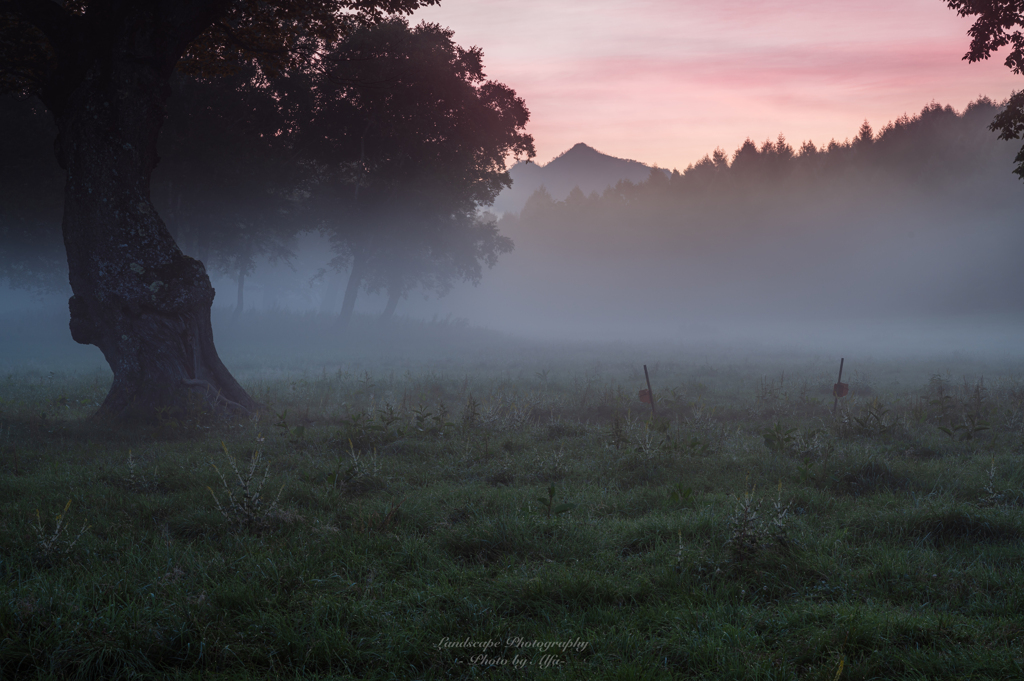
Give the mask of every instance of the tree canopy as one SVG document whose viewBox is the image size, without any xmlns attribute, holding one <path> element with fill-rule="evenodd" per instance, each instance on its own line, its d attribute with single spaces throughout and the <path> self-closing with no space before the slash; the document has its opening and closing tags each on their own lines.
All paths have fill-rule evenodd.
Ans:
<svg viewBox="0 0 1024 681">
<path fill-rule="evenodd" d="M 287 87 L 301 98 L 311 93 L 316 105 L 299 107 L 308 117 L 297 124 L 300 148 L 308 150 L 318 173 L 308 189 L 314 217 L 329 236 L 337 255 L 334 266 L 350 268 L 349 281 L 342 308 L 342 324 L 347 323 L 359 288 L 388 289 L 391 311 L 398 298 L 417 285 L 444 294 L 455 280 L 479 281 L 481 262 L 492 266 L 499 254 L 511 251 L 511 241 L 498 235 L 492 224 L 475 218 L 479 207 L 490 205 L 501 190 L 511 184 L 506 164 L 509 157 L 533 157 L 533 139 L 522 130 L 530 117 L 524 103 L 509 86 L 485 79 L 480 49 L 465 49 L 454 43 L 452 31 L 427 22 L 411 28 L 404 19 L 397 18 L 358 30 L 323 56 L 322 65 L 306 85 L 301 79 Z"/>
<path fill-rule="evenodd" d="M 1024 11 L 1024 0 L 947 0 L 947 5 L 961 16 L 976 18 L 968 33 L 971 38 L 969 50 L 963 58 L 971 63 L 988 59 L 996 51 L 1006 46 L 1010 47 L 1003 63 L 1017 75 L 1024 74 Z M 1020 139 L 1024 134 L 1024 91 L 1015 91 L 991 124 L 991 129 L 1000 133 L 1000 139 Z M 1015 159 L 1017 165 L 1013 172 L 1024 181 L 1024 145 Z"/>
<path fill-rule="evenodd" d="M 335 246 L 334 267 L 352 269 L 359 251 L 358 273 L 351 288 L 389 294 L 384 316 L 392 315 L 398 300 L 416 286 L 443 296 L 457 281 L 479 282 L 484 268 L 512 249 L 511 240 L 498 234 L 493 217 L 481 219 L 476 212 L 510 183 L 505 159 L 533 156 L 532 139 L 521 130 L 529 117 L 524 105 L 511 89 L 485 78 L 480 50 L 459 47 L 451 31 L 429 23 L 414 27 L 396 18 L 358 30 L 322 55 L 320 66 L 267 80 L 253 64 L 216 78 L 175 74 L 158 148 L 160 161 L 152 176 L 153 200 L 179 244 L 211 269 L 232 277 L 238 284 L 236 309 L 241 310 L 244 281 L 251 276 L 258 260 L 289 259 L 292 239 L 299 231 L 321 227 Z M 13 122 L 18 138 L 33 140 L 32 166 L 50 167 L 52 154 L 45 138 L 24 116 Z M 57 248 L 47 254 L 61 256 L 62 243 L 50 220 Z M 4 164 L 11 175 L 22 174 L 25 168 Z M 39 261 L 51 273 L 63 270 Z"/>
<path fill-rule="evenodd" d="M 52 117 L 36 99 L 20 98 L 10 95 L 0 95 L 0 281 L 11 287 L 51 292 L 65 291 L 67 287 L 67 268 L 60 228 L 64 178 L 53 157 L 53 139 L 55 132 Z"/>
<path fill-rule="evenodd" d="M 124 23 L 135 15 L 133 5 L 146 5 L 159 11 L 151 15 L 147 31 L 162 38 L 160 68 L 168 70 L 176 67 L 191 75 L 214 76 L 236 72 L 245 65 L 255 63 L 267 77 L 307 66 L 324 47 L 335 43 L 357 26 L 380 21 L 393 14 L 407 14 L 422 6 L 437 4 L 438 0 L 195 0 L 130 2 L 125 0 L 67 0 L 52 2 L 36 0 L 0 0 L 0 91 L 37 94 L 53 109 L 69 95 L 94 63 L 115 51 L 127 28 Z"/>
<path fill-rule="evenodd" d="M 209 314 L 214 294 L 203 264 L 183 254 L 153 206 L 149 184 L 158 161 L 157 142 L 165 116 L 172 72 L 179 67 L 190 73 L 213 77 L 252 64 L 265 78 L 314 65 L 323 49 L 362 25 L 375 23 L 392 13 L 406 13 L 436 0 L 64 0 L 0 0 L 0 91 L 37 95 L 54 116 L 57 128 L 56 157 L 66 174 L 62 228 L 73 295 L 69 301 L 71 335 L 76 342 L 99 346 L 114 372 L 113 384 L 99 412 L 107 417 L 152 419 L 164 410 L 185 408 L 196 393 L 217 409 L 249 413 L 258 406 L 224 367 L 216 351 Z"/>
<path fill-rule="evenodd" d="M 235 279 L 238 285 L 236 310 L 242 311 L 244 280 L 252 274 L 259 259 L 288 261 L 292 256 L 291 243 L 302 226 L 298 218 L 297 188 L 303 179 L 303 169 L 296 159 L 292 139 L 282 132 L 290 126 L 271 88 L 248 70 L 215 79 L 200 79 L 181 74 L 172 80 L 173 94 L 159 144 L 161 163 L 154 174 L 155 197 L 180 245 L 210 268 Z"/>
<path fill-rule="evenodd" d="M 1019 309 L 1020 269 L 1013 261 L 1024 238 L 1018 226 L 1023 187 L 1007 172 L 1016 149 L 987 128 L 1000 106 L 983 98 L 960 112 L 935 103 L 874 130 L 863 124 L 853 138 L 823 144 L 792 144 L 783 137 L 743 144 L 731 154 L 721 150 L 671 174 L 655 169 L 643 183 L 623 181 L 599 194 L 572 192 L 563 202 L 538 189 L 518 215 L 506 213 L 497 226 L 516 241 L 523 269 L 510 264 L 501 273 L 504 290 L 491 292 L 499 301 L 506 290 L 543 320 L 546 313 L 582 321 L 594 299 L 624 315 L 677 321 L 740 316 L 778 321 L 784 314 L 810 317 L 961 314 Z"/>
</svg>

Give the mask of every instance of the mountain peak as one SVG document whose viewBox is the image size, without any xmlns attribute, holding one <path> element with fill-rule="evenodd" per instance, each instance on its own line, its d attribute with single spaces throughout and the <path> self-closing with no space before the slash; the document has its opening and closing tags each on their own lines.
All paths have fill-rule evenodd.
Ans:
<svg viewBox="0 0 1024 681">
<path fill-rule="evenodd" d="M 510 170 L 514 186 L 503 191 L 494 205 L 496 210 L 518 212 L 532 193 L 543 184 L 556 201 L 563 200 L 575 186 L 585 194 L 600 192 L 622 180 L 642 182 L 648 178 L 652 168 L 634 160 L 618 158 L 603 153 L 584 143 L 579 142 L 544 165 L 520 163 L 515 164 Z"/>
<path fill-rule="evenodd" d="M 600 157 L 613 158 L 602 153 L 587 144 L 580 142 L 553 158 L 545 167 L 559 161 L 569 160 L 594 159 Z"/>
<path fill-rule="evenodd" d="M 574 145 L 568 150 L 561 155 L 565 155 L 575 153 L 582 153 L 586 152 L 601 153 L 597 151 L 597 150 L 582 142 L 579 142 Z"/>
<path fill-rule="evenodd" d="M 634 160 L 615 157 L 603 153 L 584 143 L 575 143 L 571 148 L 552 159 L 549 163 L 541 167 L 550 168 L 563 168 L 580 164 L 592 164 L 596 163 L 606 166 L 618 166 L 620 174 L 626 168 L 636 171 L 642 168 L 646 170 L 648 166 Z"/>
</svg>

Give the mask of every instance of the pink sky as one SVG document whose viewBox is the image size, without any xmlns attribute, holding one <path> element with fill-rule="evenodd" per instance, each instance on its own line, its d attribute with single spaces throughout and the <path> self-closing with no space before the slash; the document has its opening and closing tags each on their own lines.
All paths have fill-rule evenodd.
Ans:
<svg viewBox="0 0 1024 681">
<path fill-rule="evenodd" d="M 1000 102 L 1015 88 L 1024 90 L 1024 78 L 1012 74 L 999 57 L 975 65 L 961 60 L 968 47 L 970 21 L 959 17 L 941 0 L 822 0 L 814 3 L 791 0 L 720 0 L 713 2 L 686 0 L 442 0 L 441 6 L 422 10 L 413 17 L 452 27 L 457 43 L 483 47 L 488 76 L 515 88 L 532 112 L 528 130 L 536 140 L 538 162 L 543 163 L 580 141 L 608 154 L 680 170 L 720 146 L 731 154 L 748 136 L 758 142 L 784 134 L 795 147 L 808 138 L 819 145 L 853 136 L 866 118 L 876 130 L 905 113 L 913 115 L 932 100 L 961 109 L 982 94 Z"/>
</svg>

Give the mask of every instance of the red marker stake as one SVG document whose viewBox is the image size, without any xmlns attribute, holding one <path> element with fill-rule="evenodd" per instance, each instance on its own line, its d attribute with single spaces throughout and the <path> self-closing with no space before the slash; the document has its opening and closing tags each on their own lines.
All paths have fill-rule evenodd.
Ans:
<svg viewBox="0 0 1024 681">
<path fill-rule="evenodd" d="M 839 396 L 839 392 L 841 383 L 842 372 L 843 368 L 844 358 L 841 358 L 841 362 L 836 387 L 835 385 L 834 392 L 835 396 L 833 413 L 835 418 L 836 414 Z"/>
<path fill-rule="evenodd" d="M 652 412 L 652 418 L 656 417 L 655 410 L 654 397 L 649 378 L 648 370 L 646 365 L 644 365 L 645 378 L 646 380 L 648 390 L 648 394 L 650 401 Z"/>
</svg>

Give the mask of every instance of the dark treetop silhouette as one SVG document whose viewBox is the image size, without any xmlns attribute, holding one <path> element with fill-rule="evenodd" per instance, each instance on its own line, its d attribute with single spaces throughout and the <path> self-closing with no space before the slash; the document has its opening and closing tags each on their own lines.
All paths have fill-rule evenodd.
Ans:
<svg viewBox="0 0 1024 681">
<path fill-rule="evenodd" d="M 297 187 L 303 176 L 292 136 L 284 132 L 295 128 L 285 115 L 270 83 L 263 82 L 249 67 L 238 74 L 206 81 L 177 73 L 172 81 L 172 95 L 158 149 L 162 160 L 153 177 L 154 198 L 179 246 L 211 268 L 237 280 L 236 313 L 242 311 L 244 283 L 262 257 L 272 263 L 282 260 L 290 265 L 292 249 L 299 228 Z"/>
<path fill-rule="evenodd" d="M 493 265 L 499 254 L 511 251 L 512 241 L 498 234 L 492 223 L 477 219 L 477 208 L 492 204 L 498 193 L 511 184 L 505 161 L 509 156 L 533 158 L 533 138 L 522 131 L 530 117 L 524 103 L 509 86 L 485 79 L 481 50 L 455 45 L 452 31 L 427 22 L 411 28 L 404 19 L 396 18 L 358 31 L 323 55 L 322 68 L 310 84 L 295 83 L 290 90 L 312 94 L 317 104 L 300 109 L 316 112 L 315 118 L 293 126 L 317 139 L 311 162 L 317 166 L 317 179 L 309 184 L 310 204 L 314 218 L 330 238 L 337 256 L 331 265 L 350 269 L 339 321 L 344 328 L 351 317 L 359 288 L 388 291 L 389 303 L 384 316 L 392 314 L 399 299 L 416 285 L 444 294 L 458 279 L 479 282 L 481 263 Z M 338 127 L 337 120 L 350 121 Z"/>
<path fill-rule="evenodd" d="M 73 294 L 69 302 L 71 335 L 77 342 L 99 346 L 114 373 L 113 385 L 99 410 L 101 417 L 152 419 L 160 409 L 182 408 L 190 392 L 198 392 L 219 408 L 248 412 L 258 406 L 223 366 L 214 346 L 209 313 L 214 294 L 203 265 L 180 251 L 150 201 L 150 176 L 158 161 L 156 150 L 174 68 L 209 75 L 232 70 L 236 64 L 255 61 L 267 77 L 303 67 L 324 47 L 355 26 L 379 21 L 388 13 L 407 13 L 433 0 L 27 0 L 0 0 L 0 90 L 37 94 L 55 118 L 58 130 L 55 155 L 66 174 L 63 233 Z"/>
<path fill-rule="evenodd" d="M 967 33 L 971 36 L 970 50 L 963 57 L 971 63 L 990 58 L 992 52 L 1010 44 L 1011 48 L 1004 61 L 1005 65 L 1017 74 L 1024 74 L 1024 35 L 1021 31 L 1024 26 L 1024 0 L 947 0 L 947 5 L 963 17 L 975 16 L 975 22 Z M 1024 133 L 1024 91 L 1015 91 L 1006 103 L 1005 107 L 993 120 L 990 129 L 1000 133 L 1000 138 L 1005 140 L 1020 139 Z M 1024 180 L 1024 145 L 1015 159 L 1017 166 L 1013 172 Z"/>
<path fill-rule="evenodd" d="M 617 303 L 637 324 L 680 318 L 729 323 L 738 318 L 776 324 L 781 320 L 876 319 L 926 320 L 980 314 L 1020 314 L 1023 275 L 1014 258 L 1024 241 L 1018 222 L 1024 187 L 1007 171 L 1016 150 L 987 128 L 1000 106 L 981 98 L 960 112 L 932 103 L 915 116 L 903 116 L 874 132 L 865 124 L 852 140 L 817 146 L 809 141 L 795 148 L 782 137 L 756 145 L 745 141 L 731 156 L 721 150 L 670 176 L 654 169 L 642 183 L 623 181 L 599 195 L 573 191 L 561 202 L 539 188 L 518 215 L 506 213 L 499 223 L 500 232 L 513 235 L 531 269 L 521 271 L 516 290 L 534 318 L 544 319 L 547 291 L 558 290 L 560 305 L 548 307 L 550 317 L 573 315 L 571 323 L 587 323 L 586 302 L 600 300 L 602 311 Z M 569 310 L 567 301 L 578 301 L 579 310 Z"/>
<path fill-rule="evenodd" d="M 67 291 L 66 263 L 60 229 L 60 215 L 64 184 L 63 173 L 54 162 L 52 144 L 55 133 L 52 117 L 38 100 L 19 98 L 12 95 L 0 95 L 0 281 L 15 289 L 29 289 L 54 293 Z"/>
</svg>

